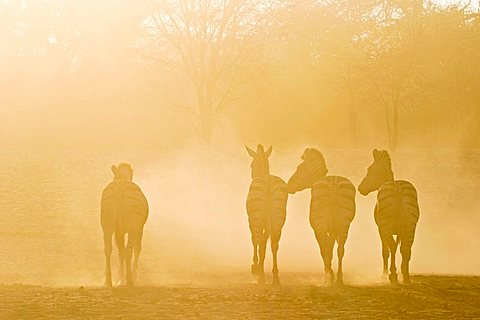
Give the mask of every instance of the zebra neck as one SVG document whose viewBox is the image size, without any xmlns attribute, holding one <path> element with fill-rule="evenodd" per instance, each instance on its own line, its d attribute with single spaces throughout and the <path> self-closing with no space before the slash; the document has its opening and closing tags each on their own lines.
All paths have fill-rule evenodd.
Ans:
<svg viewBox="0 0 480 320">
<path fill-rule="evenodd" d="M 314 183 L 321 179 L 325 177 L 327 171 L 325 167 L 322 163 L 318 162 L 316 163 L 314 163 L 311 167 L 311 171 L 310 175 L 312 178 L 312 180 Z"/>
<path fill-rule="evenodd" d="M 258 178 L 267 180 L 267 179 L 271 177 L 272 176 L 268 173 L 269 174 L 265 174 L 259 175 L 253 178 L 254 179 L 258 179 Z"/>
<path fill-rule="evenodd" d="M 393 171 L 390 170 L 390 171 L 386 173 L 384 178 L 380 185 L 380 187 L 387 183 L 392 182 L 394 182 L 394 176 Z"/>
<path fill-rule="evenodd" d="M 313 184 L 314 184 L 320 180 L 326 177 L 324 176 L 320 176 L 318 177 L 313 179 Z"/>
</svg>

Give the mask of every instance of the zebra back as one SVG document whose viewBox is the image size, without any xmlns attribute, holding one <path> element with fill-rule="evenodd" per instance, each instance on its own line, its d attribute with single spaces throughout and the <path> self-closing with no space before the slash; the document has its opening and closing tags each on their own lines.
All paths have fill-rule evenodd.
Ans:
<svg viewBox="0 0 480 320">
<path fill-rule="evenodd" d="M 146 198 L 138 185 L 130 181 L 124 180 L 118 180 L 110 183 L 103 191 L 101 201 L 101 224 L 104 231 L 113 231 L 121 233 L 126 233 L 139 228 L 142 228 L 148 217 L 148 203 Z"/>
<path fill-rule="evenodd" d="M 355 201 L 356 190 L 353 184 L 346 178 L 338 176 L 327 176 L 317 181 L 313 186 L 310 207 L 310 223 L 315 232 L 328 233 L 340 242 L 345 243 L 348 235 L 349 226 L 355 215 L 356 206 Z"/>
<path fill-rule="evenodd" d="M 418 203 L 417 192 L 415 188 L 410 182 L 401 180 L 394 180 L 396 181 L 386 183 L 380 188 L 377 197 L 377 207 L 375 211 L 375 220 L 381 234 L 392 235 L 398 235 L 403 243 L 409 245 L 413 244 L 416 226 L 419 219 L 419 207 Z"/>
<path fill-rule="evenodd" d="M 247 199 L 247 210 L 249 221 L 249 226 L 253 239 L 257 244 L 261 241 L 264 229 L 270 235 L 275 234 L 280 236 L 286 217 L 286 207 L 288 196 L 287 185 L 281 178 L 270 175 L 264 178 L 256 178 L 251 182 Z"/>
</svg>

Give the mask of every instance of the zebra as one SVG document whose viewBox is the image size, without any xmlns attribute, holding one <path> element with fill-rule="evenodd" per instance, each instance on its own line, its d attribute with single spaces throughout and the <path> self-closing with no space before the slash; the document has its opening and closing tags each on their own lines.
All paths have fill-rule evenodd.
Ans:
<svg viewBox="0 0 480 320">
<path fill-rule="evenodd" d="M 251 170 L 251 181 L 246 204 L 249 225 L 254 252 L 253 257 L 253 264 L 251 267 L 251 273 L 259 276 L 258 282 L 261 284 L 265 283 L 264 269 L 267 241 L 270 238 L 273 261 L 273 285 L 280 285 L 278 274 L 277 255 L 281 233 L 283 227 L 286 219 L 286 208 L 288 196 L 287 187 L 286 183 L 280 178 L 270 174 L 268 158 L 269 158 L 273 150 L 271 146 L 265 151 L 263 145 L 258 145 L 256 152 L 245 145 L 248 154 L 252 157 Z"/>
<path fill-rule="evenodd" d="M 386 150 L 380 150 L 374 149 L 373 154 L 374 162 L 368 167 L 366 175 L 358 187 L 359 192 L 364 196 L 374 191 L 378 190 L 377 201 L 374 212 L 374 218 L 378 228 L 382 244 L 383 268 L 384 274 L 388 274 L 388 262 L 389 254 L 391 258 L 390 272 L 389 279 L 391 283 L 397 283 L 397 278 L 395 262 L 396 251 L 399 244 L 402 257 L 401 269 L 404 283 L 410 283 L 409 266 L 409 262 L 411 258 L 411 248 L 413 244 L 415 233 L 417 223 L 419 219 L 419 208 L 416 188 L 410 182 L 402 180 L 394 180 L 394 175 L 391 166 L 391 160 L 390 156 Z M 396 235 L 396 241 L 392 236 Z"/>
<path fill-rule="evenodd" d="M 116 242 L 119 251 L 120 271 L 120 283 L 124 284 L 124 268 L 123 263 L 126 262 L 126 282 L 127 286 L 133 286 L 136 279 L 136 274 L 138 267 L 138 262 L 142 247 L 141 245 L 144 225 L 148 217 L 148 213 L 149 209 L 147 200 L 139 186 L 132 182 L 133 171 L 130 165 L 122 162 L 118 167 L 114 165 L 111 167 L 114 177 L 112 182 L 107 185 L 102 194 L 101 201 L 101 225 L 103 230 L 104 240 L 104 250 L 106 259 L 105 274 L 105 285 L 112 288 L 112 281 L 110 259 L 112 251 L 112 237 L 114 233 Z M 133 266 L 133 275 L 131 267 L 131 259 L 134 251 L 135 259 Z M 128 242 L 125 247 L 125 234 L 128 234 Z"/>
<path fill-rule="evenodd" d="M 356 209 L 355 200 L 356 191 L 354 185 L 346 178 L 339 176 L 326 176 L 328 170 L 323 155 L 317 149 L 311 148 L 307 148 L 304 152 L 301 158 L 304 161 L 297 167 L 296 172 L 292 175 L 287 184 L 289 193 L 293 194 L 307 188 L 311 188 L 310 218 L 309 216 L 310 224 L 314 231 L 315 236 L 320 248 L 320 252 L 323 259 L 325 272 L 331 286 L 334 282 L 334 273 L 331 265 L 333 254 L 333 249 L 335 241 L 337 242 L 338 268 L 337 275 L 337 284 L 343 284 L 343 275 L 342 262 L 345 251 L 345 245 L 348 235 L 349 228 L 351 223 L 354 218 Z"/>
</svg>

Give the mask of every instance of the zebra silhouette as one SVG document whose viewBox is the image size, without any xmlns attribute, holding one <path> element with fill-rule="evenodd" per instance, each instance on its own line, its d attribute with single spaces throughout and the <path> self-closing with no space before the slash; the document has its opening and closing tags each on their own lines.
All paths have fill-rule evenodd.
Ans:
<svg viewBox="0 0 480 320">
<path fill-rule="evenodd" d="M 112 282 L 110 258 L 112 251 L 112 237 L 114 233 L 119 252 L 120 272 L 120 283 L 124 284 L 124 262 L 126 262 L 126 282 L 127 286 L 133 286 L 136 279 L 136 274 L 138 267 L 138 262 L 142 247 L 141 245 L 144 225 L 148 217 L 148 204 L 146 199 L 139 186 L 132 182 L 133 172 L 132 168 L 127 163 L 122 163 L 117 167 L 113 164 L 112 169 L 114 176 L 113 181 L 103 190 L 101 201 L 101 224 L 104 236 L 104 245 L 106 261 L 105 274 L 105 285 L 112 288 Z M 133 266 L 133 273 L 131 267 L 131 259 L 134 251 L 135 259 Z M 125 234 L 128 234 L 128 242 L 125 248 Z"/>
<path fill-rule="evenodd" d="M 335 241 L 337 242 L 338 268 L 337 275 L 337 283 L 343 283 L 343 277 L 342 262 L 345 251 L 345 245 L 348 235 L 350 225 L 355 215 L 355 197 L 356 191 L 354 186 L 348 179 L 338 176 L 326 176 L 328 171 L 322 154 L 317 150 L 313 148 L 307 148 L 302 155 L 303 162 L 297 167 L 296 171 L 288 181 L 288 192 L 293 194 L 307 188 L 311 188 L 310 220 L 310 224 L 314 231 L 324 263 L 325 271 L 331 285 L 334 281 L 334 273 L 331 265 L 333 254 L 333 249 Z"/>
<path fill-rule="evenodd" d="M 366 175 L 358 187 L 359 191 L 363 196 L 378 190 L 377 201 L 374 212 L 374 216 L 379 232 L 382 244 L 383 268 L 385 274 L 388 274 L 388 262 L 389 254 L 391 257 L 390 272 L 389 279 L 391 283 L 397 283 L 397 276 L 395 262 L 395 256 L 398 244 L 400 244 L 400 250 L 402 257 L 401 269 L 404 283 L 410 283 L 409 268 L 409 263 L 411 256 L 411 249 L 414 239 L 416 227 L 419 217 L 419 209 L 416 190 L 410 182 L 401 180 L 394 180 L 394 175 L 391 166 L 391 160 L 387 151 L 374 149 L 373 154 L 374 162 L 368 167 Z M 396 235 L 396 241 L 392 236 Z"/>
<path fill-rule="evenodd" d="M 286 207 L 288 196 L 286 183 L 280 178 L 270 174 L 268 159 L 273 151 L 271 146 L 265 151 L 262 145 L 258 145 L 256 152 L 246 146 L 247 153 L 252 157 L 251 170 L 252 181 L 250 185 L 246 206 L 252 243 L 254 248 L 253 261 L 251 268 L 252 274 L 259 276 L 258 282 L 262 285 L 265 281 L 264 270 L 264 265 L 267 241 L 270 238 L 273 261 L 273 285 L 280 285 L 278 274 L 277 255 L 282 228 L 285 222 L 286 216 Z"/>
</svg>

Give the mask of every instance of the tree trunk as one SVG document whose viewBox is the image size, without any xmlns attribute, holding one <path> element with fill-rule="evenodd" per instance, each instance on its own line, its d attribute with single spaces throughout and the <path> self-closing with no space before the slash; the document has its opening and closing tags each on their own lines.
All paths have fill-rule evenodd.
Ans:
<svg viewBox="0 0 480 320">
<path fill-rule="evenodd" d="M 350 65 L 348 65 L 347 70 L 347 84 L 349 100 L 348 103 L 349 130 L 350 136 L 350 142 L 352 147 L 356 147 L 357 140 L 356 131 L 356 110 L 355 97 L 355 93 L 352 87 Z"/>
<path fill-rule="evenodd" d="M 389 104 L 386 104 L 384 108 L 385 119 L 386 123 L 387 131 L 388 143 L 391 149 L 392 147 L 393 149 L 393 132 L 391 123 L 390 119 L 389 110 Z"/>
<path fill-rule="evenodd" d="M 350 138 L 350 142 L 352 147 L 356 147 L 357 142 L 356 125 L 356 112 L 355 103 L 352 101 L 350 101 L 349 106 L 349 124 Z"/>
<path fill-rule="evenodd" d="M 197 91 L 199 122 L 199 136 L 201 144 L 208 149 L 211 145 L 213 136 L 213 115 L 212 96 L 210 91 L 208 85 L 204 84 L 204 85 L 197 86 Z"/>
<path fill-rule="evenodd" d="M 399 110 L 398 99 L 394 99 L 393 104 L 392 126 L 392 143 L 391 147 L 393 151 L 394 150 L 396 149 L 398 145 L 398 136 L 399 132 L 398 127 L 398 114 Z"/>
<path fill-rule="evenodd" d="M 208 112 L 204 112 L 200 117 L 200 135 L 201 141 L 204 146 L 208 148 L 210 147 L 212 143 L 213 133 L 213 121 L 211 113 Z"/>
</svg>

